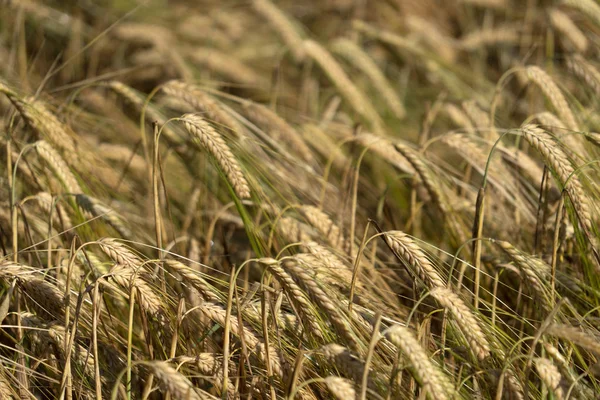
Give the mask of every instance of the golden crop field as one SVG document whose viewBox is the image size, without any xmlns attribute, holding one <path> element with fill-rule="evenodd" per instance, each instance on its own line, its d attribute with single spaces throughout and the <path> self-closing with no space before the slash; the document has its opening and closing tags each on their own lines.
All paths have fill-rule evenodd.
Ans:
<svg viewBox="0 0 600 400">
<path fill-rule="evenodd" d="M 0 399 L 358 399 L 494 399 L 600 399 L 600 32 L 600 3 L 590 0 L 0 0 Z"/>
</svg>

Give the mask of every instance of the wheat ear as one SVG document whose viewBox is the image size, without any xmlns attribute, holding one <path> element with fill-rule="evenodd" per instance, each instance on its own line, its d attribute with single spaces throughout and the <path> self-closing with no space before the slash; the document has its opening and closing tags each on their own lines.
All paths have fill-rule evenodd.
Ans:
<svg viewBox="0 0 600 400">
<path fill-rule="evenodd" d="M 402 351 L 408 359 L 412 367 L 412 372 L 416 379 L 427 392 L 431 399 L 445 400 L 451 398 L 454 391 L 454 387 L 448 378 L 429 358 L 425 350 L 407 327 L 396 325 L 384 331 L 385 337 Z"/>
<path fill-rule="evenodd" d="M 371 103 L 361 91 L 355 85 L 332 55 L 329 52 L 316 42 L 311 40 L 304 40 L 303 47 L 306 54 L 316 62 L 330 79 L 342 96 L 356 112 L 372 124 L 373 128 L 377 129 L 381 129 L 382 125 L 379 115 Z"/>
<path fill-rule="evenodd" d="M 384 234 L 385 240 L 399 258 L 418 276 L 431 287 L 445 287 L 446 284 L 424 252 L 406 233 L 399 231 L 389 231 Z"/>
<path fill-rule="evenodd" d="M 467 305 L 458 295 L 448 288 L 442 287 L 435 287 L 430 293 L 436 300 L 440 304 L 444 307 L 450 310 L 462 332 L 471 346 L 474 353 L 481 361 L 490 355 L 490 346 L 478 320 L 471 309 Z"/>
<path fill-rule="evenodd" d="M 237 196 L 242 199 L 250 197 L 250 189 L 247 181 L 237 160 L 223 139 L 209 123 L 199 116 L 191 114 L 184 114 L 181 118 L 187 130 L 193 137 L 197 145 L 205 149 L 212 155 L 232 186 Z"/>
</svg>

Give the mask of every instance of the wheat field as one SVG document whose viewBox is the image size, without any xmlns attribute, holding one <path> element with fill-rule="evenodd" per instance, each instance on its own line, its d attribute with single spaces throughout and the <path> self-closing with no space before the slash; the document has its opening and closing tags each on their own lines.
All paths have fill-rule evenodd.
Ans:
<svg viewBox="0 0 600 400">
<path fill-rule="evenodd" d="M 0 0 L 0 399 L 8 399 L 486 399 L 600 399 L 600 10 L 597 0 L 171 0 Z"/>
</svg>

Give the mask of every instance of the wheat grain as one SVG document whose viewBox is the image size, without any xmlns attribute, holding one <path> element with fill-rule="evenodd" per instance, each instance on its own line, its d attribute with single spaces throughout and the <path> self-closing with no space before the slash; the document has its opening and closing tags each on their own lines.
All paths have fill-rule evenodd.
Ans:
<svg viewBox="0 0 600 400">
<path fill-rule="evenodd" d="M 213 48 L 206 48 L 196 47 L 189 51 L 188 55 L 195 64 L 206 68 L 234 82 L 253 88 L 264 88 L 269 86 L 269 83 L 258 73 L 240 61 L 234 58 L 229 54 Z"/>
<path fill-rule="evenodd" d="M 359 344 L 351 330 L 349 322 L 344 313 L 332 300 L 331 295 L 327 294 L 319 284 L 308 272 L 310 265 L 297 258 L 296 257 L 296 261 L 287 261 L 282 263 L 283 268 L 290 274 L 309 295 L 312 300 L 319 306 L 330 321 L 340 336 L 344 338 L 354 350 L 359 350 Z"/>
<path fill-rule="evenodd" d="M 415 173 L 415 169 L 407 159 L 396 151 L 392 142 L 384 137 L 368 133 L 362 133 L 356 136 L 356 141 L 362 145 L 372 150 L 392 165 L 401 171 L 412 175 Z"/>
<path fill-rule="evenodd" d="M 189 284 L 199 291 L 205 300 L 216 303 L 220 302 L 220 298 L 216 293 L 216 289 L 209 284 L 204 278 L 202 278 L 198 272 L 178 261 L 169 259 L 165 261 L 166 266 L 174 272 L 181 276 L 183 284 Z"/>
<path fill-rule="evenodd" d="M 184 114 L 181 118 L 187 130 L 193 137 L 197 145 L 205 149 L 213 156 L 225 175 L 239 198 L 250 198 L 250 189 L 238 162 L 229 148 L 221 136 L 215 131 L 213 127 L 202 118 L 192 114 Z"/>
<path fill-rule="evenodd" d="M 557 368 L 550 360 L 542 358 L 536 358 L 535 361 L 535 365 L 540 377 L 544 383 L 553 393 L 556 397 L 557 400 L 561 400 L 565 398 L 565 393 L 561 385 L 561 375 Z"/>
<path fill-rule="evenodd" d="M 583 56 L 577 54 L 567 59 L 566 65 L 571 71 L 581 79 L 598 95 L 600 95 L 600 72 L 596 67 L 586 60 Z"/>
<path fill-rule="evenodd" d="M 467 51 L 473 51 L 485 46 L 506 45 L 516 44 L 519 39 L 519 29 L 514 26 L 503 26 L 495 28 L 486 28 L 470 32 L 466 34 L 459 39 L 460 46 Z"/>
<path fill-rule="evenodd" d="M 573 326 L 554 323 L 547 329 L 546 333 L 552 336 L 558 337 L 562 339 L 570 341 L 600 356 L 600 342 L 597 335 L 589 331 L 583 331 Z"/>
</svg>

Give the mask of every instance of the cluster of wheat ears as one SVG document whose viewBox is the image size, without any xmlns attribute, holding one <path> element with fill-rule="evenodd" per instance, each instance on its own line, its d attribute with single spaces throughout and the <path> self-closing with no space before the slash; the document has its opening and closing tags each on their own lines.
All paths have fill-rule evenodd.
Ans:
<svg viewBox="0 0 600 400">
<path fill-rule="evenodd" d="M 415 399 L 600 399 L 600 133 L 600 5 L 594 0 L 392 0 L 370 1 L 340 0 L 66 1 L 0 0 L 0 399 Z"/>
</svg>

